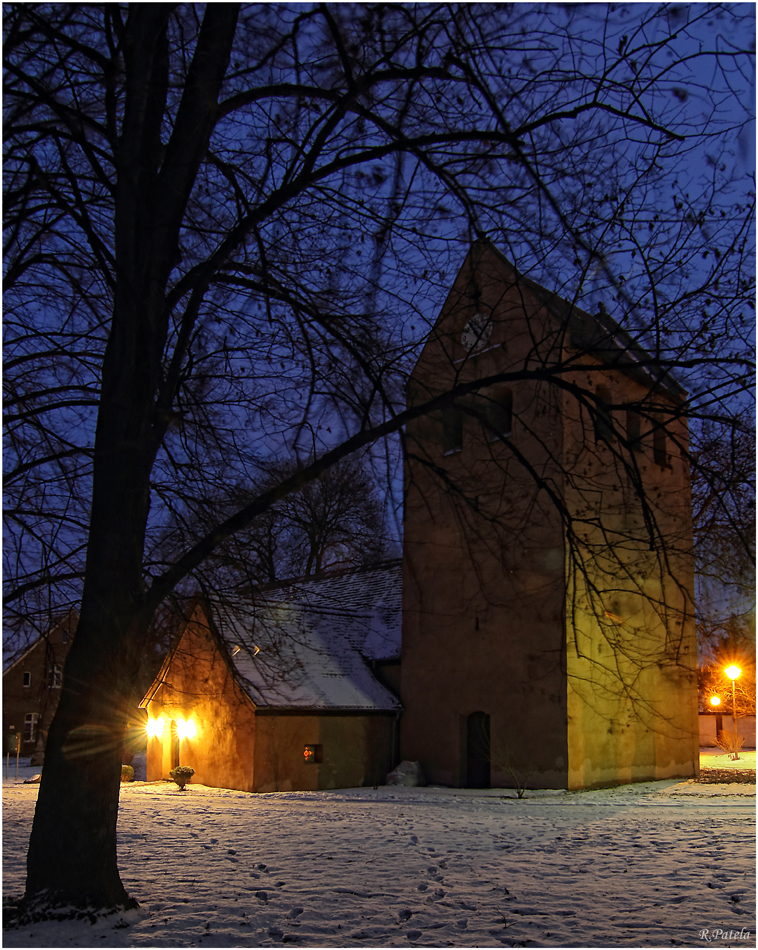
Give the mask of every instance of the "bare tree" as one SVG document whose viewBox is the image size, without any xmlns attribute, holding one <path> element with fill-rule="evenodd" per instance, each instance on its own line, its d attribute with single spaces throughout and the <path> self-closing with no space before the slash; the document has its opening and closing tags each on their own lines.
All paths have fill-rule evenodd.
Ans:
<svg viewBox="0 0 758 950">
<path fill-rule="evenodd" d="M 726 668 L 734 665 L 740 668 L 741 673 L 734 683 L 734 696 L 738 717 L 756 716 L 756 655 L 755 630 L 736 617 L 724 623 L 722 636 L 709 642 L 707 652 L 702 661 L 699 679 L 701 701 L 705 709 L 712 712 L 732 714 L 732 682 L 724 672 Z M 709 703 L 712 696 L 718 696 L 721 701 L 715 708 Z"/>
<path fill-rule="evenodd" d="M 737 149 L 751 126 L 744 8 L 449 5 L 9 5 L 4 6 L 6 519 L 6 607 L 11 628 L 69 604 L 81 604 L 78 632 L 66 665 L 61 701 L 51 731 L 28 857 L 26 913 L 52 905 L 111 907 L 129 904 L 116 864 L 116 824 L 122 737 L 132 685 L 154 613 L 167 597 L 191 593 L 203 564 L 233 536 L 261 524 L 275 506 L 350 456 L 498 380 L 464 382 L 403 409 L 404 374 L 469 243 L 481 233 L 493 237 L 524 272 L 594 312 L 601 293 L 620 331 L 638 335 L 662 371 L 680 370 L 698 390 L 686 412 L 728 421 L 748 388 L 751 320 L 751 194 Z M 295 463 L 231 513 L 228 485 L 257 485 L 273 457 Z M 205 508 L 207 532 L 166 557 L 166 530 L 179 519 L 192 524 Z M 522 367 L 521 376 L 560 388 L 567 368 L 538 360 Z M 577 406 L 596 407 L 595 395 L 573 382 Z"/>
<path fill-rule="evenodd" d="M 329 568 L 367 566 L 389 556 L 392 544 L 387 523 L 384 499 L 365 459 L 348 459 L 335 465 L 270 509 L 246 530 L 238 533 L 219 546 L 195 578 L 201 579 L 206 593 L 213 590 L 220 594 L 226 588 L 263 585 L 286 579 L 309 576 Z M 173 524 L 167 529 L 166 542 L 173 550 L 160 552 L 164 560 L 202 537 L 218 519 L 219 508 L 211 509 L 206 505 L 195 507 L 190 518 L 184 517 L 181 525 Z M 232 487 L 222 509 L 228 515 L 256 498 L 261 486 L 240 486 Z M 277 484 L 296 473 L 297 466 L 273 462 L 264 478 L 264 486 Z"/>
<path fill-rule="evenodd" d="M 735 624 L 754 628 L 755 580 L 755 427 L 753 418 L 746 413 L 742 420 L 704 420 L 692 433 L 690 456 L 692 464 L 696 565 L 699 587 L 698 633 L 701 646 L 707 657 L 711 649 L 734 633 Z"/>
</svg>

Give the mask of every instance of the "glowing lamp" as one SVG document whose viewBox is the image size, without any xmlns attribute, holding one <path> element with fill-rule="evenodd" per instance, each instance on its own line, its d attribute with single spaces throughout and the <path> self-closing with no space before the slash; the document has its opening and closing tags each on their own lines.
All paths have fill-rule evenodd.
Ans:
<svg viewBox="0 0 758 950">
<path fill-rule="evenodd" d="M 715 707 L 717 707 L 721 704 L 721 700 L 720 697 L 716 696 L 712 696 L 710 700 L 711 705 Z"/>
<path fill-rule="evenodd" d="M 164 718 L 162 716 L 157 719 L 149 718 L 146 727 L 147 734 L 151 737 L 158 737 L 162 735 L 165 722 Z"/>
<path fill-rule="evenodd" d="M 314 764 L 322 762 L 322 747 L 319 745 L 305 745 L 303 753 L 304 762 L 310 764 Z"/>
<path fill-rule="evenodd" d="M 742 670 L 738 667 L 733 665 L 728 667 L 724 670 L 725 674 L 733 681 L 737 679 L 741 674 Z"/>
<path fill-rule="evenodd" d="M 197 731 L 196 725 L 192 719 L 187 720 L 177 720 L 176 726 L 178 737 L 182 739 L 192 738 L 196 735 Z"/>
</svg>

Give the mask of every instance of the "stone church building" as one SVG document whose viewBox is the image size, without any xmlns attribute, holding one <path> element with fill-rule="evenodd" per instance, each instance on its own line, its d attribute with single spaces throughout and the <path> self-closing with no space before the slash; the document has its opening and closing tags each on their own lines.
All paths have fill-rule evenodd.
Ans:
<svg viewBox="0 0 758 950">
<path fill-rule="evenodd" d="M 683 389 L 604 312 L 592 317 L 524 277 L 488 242 L 472 246 L 410 377 L 407 394 L 409 408 L 433 401 L 434 412 L 417 417 L 406 429 L 404 544 L 402 563 L 284 586 L 228 608 L 228 617 L 211 617 L 199 604 L 143 703 L 153 724 L 148 750 L 148 779 L 165 778 L 173 763 L 193 764 L 196 782 L 251 790 L 322 788 L 376 783 L 401 759 L 418 760 L 429 782 L 451 786 L 575 788 L 694 775 L 699 767 L 691 509 Z"/>
</svg>

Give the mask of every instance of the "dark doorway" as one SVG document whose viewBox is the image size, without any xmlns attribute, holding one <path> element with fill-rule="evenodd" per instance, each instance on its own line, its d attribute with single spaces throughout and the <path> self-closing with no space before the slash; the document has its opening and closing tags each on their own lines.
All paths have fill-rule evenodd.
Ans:
<svg viewBox="0 0 758 950">
<path fill-rule="evenodd" d="M 470 788 L 490 788 L 490 716 L 484 712 L 476 711 L 467 716 L 466 744 L 466 786 Z"/>
</svg>

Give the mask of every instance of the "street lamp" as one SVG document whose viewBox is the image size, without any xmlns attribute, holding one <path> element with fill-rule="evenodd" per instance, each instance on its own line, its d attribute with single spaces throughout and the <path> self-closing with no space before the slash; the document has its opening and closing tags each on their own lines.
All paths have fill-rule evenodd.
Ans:
<svg viewBox="0 0 758 950">
<path fill-rule="evenodd" d="M 734 747 L 733 759 L 739 759 L 737 739 L 737 718 L 736 695 L 736 688 L 735 686 L 736 680 L 741 674 L 742 670 L 735 665 L 731 665 L 724 670 L 725 674 L 732 680 L 732 704 L 734 735 Z"/>
</svg>

